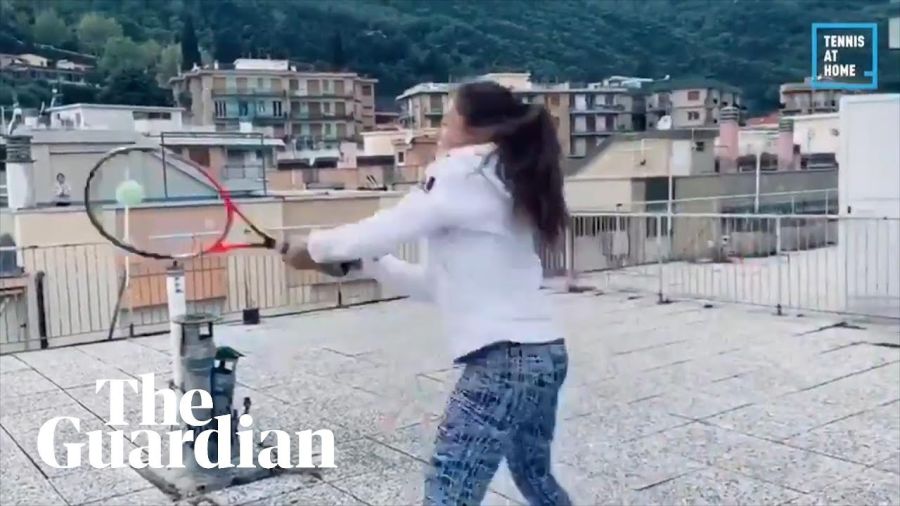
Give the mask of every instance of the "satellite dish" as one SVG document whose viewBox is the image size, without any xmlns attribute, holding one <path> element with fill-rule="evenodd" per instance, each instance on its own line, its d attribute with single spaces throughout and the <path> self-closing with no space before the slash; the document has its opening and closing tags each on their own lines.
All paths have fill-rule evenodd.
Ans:
<svg viewBox="0 0 900 506">
<path fill-rule="evenodd" d="M 657 130 L 670 130 L 672 127 L 672 121 L 671 116 L 666 115 L 660 118 L 657 124 Z"/>
</svg>

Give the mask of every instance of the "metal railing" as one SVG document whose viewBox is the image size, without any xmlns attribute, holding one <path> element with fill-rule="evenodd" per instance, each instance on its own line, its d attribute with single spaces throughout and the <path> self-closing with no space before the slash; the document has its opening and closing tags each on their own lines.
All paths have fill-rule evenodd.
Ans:
<svg viewBox="0 0 900 506">
<path fill-rule="evenodd" d="M 121 337 L 167 332 L 169 325 L 166 285 L 167 263 L 122 255 L 112 244 L 67 244 L 29 248 L 0 247 L 0 253 L 14 252 L 17 265 L 0 278 L 0 353 L 6 353 Z M 258 308 L 262 314 L 271 316 L 380 300 L 394 297 L 384 294 L 374 281 L 366 279 L 339 280 L 313 271 L 288 270 L 278 255 L 260 250 L 202 257 L 184 262 L 188 310 L 217 314 L 228 320 L 238 320 L 243 309 Z M 400 257 L 410 261 L 417 261 L 418 249 L 415 245 L 406 245 L 397 252 Z M 119 287 L 128 263 L 128 285 L 119 301 Z M 303 234 L 309 226 L 284 231 L 286 235 Z M 115 316 L 114 332 L 109 332 Z"/>
<path fill-rule="evenodd" d="M 577 283 L 594 285 L 602 290 L 651 293 L 660 300 L 695 299 L 767 306 L 774 312 L 819 311 L 900 319 L 900 219 L 818 215 L 742 214 L 678 214 L 671 217 L 657 213 L 580 213 L 573 216 L 565 238 L 558 246 L 541 246 L 540 252 L 546 276 L 571 276 Z M 15 253 L 15 266 L 6 260 L 0 276 L 0 353 L 166 331 L 169 327 L 164 263 L 126 256 L 107 243 L 20 248 L 0 246 L 0 253 Z M 337 280 L 312 271 L 289 271 L 278 256 L 268 252 L 251 251 L 198 258 L 185 263 L 188 309 L 218 314 L 236 320 L 243 309 L 259 308 L 263 315 L 278 315 L 390 298 L 373 280 Z M 418 261 L 418 246 L 409 244 L 400 249 L 399 256 L 410 261 Z M 307 227 L 293 227 L 279 231 L 287 237 L 306 233 Z M 120 300 L 118 291 L 128 264 L 129 284 Z M 116 326 L 112 335 L 108 332 L 115 317 Z"/>
<path fill-rule="evenodd" d="M 660 301 L 681 298 L 710 300 L 768 306 L 780 313 L 786 310 L 831 312 L 900 319 L 900 219 L 825 215 L 767 214 L 678 214 L 672 216 L 671 228 L 664 213 L 580 213 L 572 217 L 566 243 L 542 252 L 547 275 L 565 274 L 599 286 L 603 290 L 648 292 L 656 294 Z"/>
</svg>

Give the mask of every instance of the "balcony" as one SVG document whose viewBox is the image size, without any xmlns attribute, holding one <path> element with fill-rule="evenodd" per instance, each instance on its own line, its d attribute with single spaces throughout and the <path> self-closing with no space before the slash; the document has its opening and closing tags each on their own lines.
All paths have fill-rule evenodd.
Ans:
<svg viewBox="0 0 900 506">
<path fill-rule="evenodd" d="M 291 120 L 310 121 L 350 121 L 354 119 L 354 114 L 345 112 L 341 114 L 333 113 L 314 112 L 292 111 L 289 117 Z"/>
<path fill-rule="evenodd" d="M 273 122 L 278 123 L 286 121 L 287 117 L 284 113 L 278 114 L 268 111 L 256 112 L 258 111 L 232 112 L 229 112 L 223 115 L 219 115 L 215 116 L 215 121 L 219 122 L 226 121 L 236 121 L 267 122 Z"/>
<path fill-rule="evenodd" d="M 336 98 L 349 100 L 353 100 L 356 98 L 353 91 L 348 91 L 338 92 L 331 90 L 319 90 L 312 92 L 305 90 L 301 90 L 289 90 L 286 95 L 293 98 L 310 99 L 336 99 Z"/>
<path fill-rule="evenodd" d="M 593 104 L 580 109 L 573 109 L 569 112 L 572 114 L 608 114 L 612 113 L 615 114 L 625 112 L 625 106 L 621 104 Z"/>
<path fill-rule="evenodd" d="M 443 108 L 434 108 L 424 113 L 426 117 L 441 117 L 445 114 Z"/>
<path fill-rule="evenodd" d="M 286 94 L 284 90 L 253 88 L 248 89 L 230 88 L 224 89 L 213 89 L 211 93 L 213 97 L 284 97 Z"/>
</svg>

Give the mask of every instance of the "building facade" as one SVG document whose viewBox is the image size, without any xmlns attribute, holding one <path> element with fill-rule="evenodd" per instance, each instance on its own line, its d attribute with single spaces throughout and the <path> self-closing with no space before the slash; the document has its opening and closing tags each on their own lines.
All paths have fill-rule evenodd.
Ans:
<svg viewBox="0 0 900 506">
<path fill-rule="evenodd" d="M 249 125 L 254 131 L 263 131 L 280 138 L 289 138 L 299 150 L 331 146 L 349 140 L 358 141 L 360 132 L 375 129 L 375 87 L 377 80 L 363 77 L 352 72 L 313 72 L 300 70 L 285 60 L 264 60 L 238 59 L 231 65 L 214 64 L 211 68 L 196 68 L 171 79 L 170 83 L 176 102 L 189 110 L 194 125 L 214 125 L 218 131 L 239 131 Z"/>
<path fill-rule="evenodd" d="M 805 78 L 803 82 L 797 83 L 785 83 L 780 86 L 780 105 L 782 115 L 787 116 L 816 114 L 837 112 L 839 108 L 840 98 L 847 90 L 814 88 L 810 85 L 810 78 Z"/>
<path fill-rule="evenodd" d="M 0 54 L 0 74 L 9 76 L 15 79 L 28 80 L 43 80 L 56 83 L 87 85 L 86 77 L 92 66 L 67 60 L 58 60 L 54 62 L 47 58 L 38 55 L 30 54 L 13 55 L 9 54 Z"/>
<path fill-rule="evenodd" d="M 472 80 L 492 80 L 505 86 L 527 103 L 539 103 L 547 107 L 556 126 L 558 137 L 564 153 L 568 156 L 585 156 L 591 146 L 598 144 L 602 139 L 616 132 L 634 130 L 636 123 L 634 114 L 644 112 L 635 110 L 635 106 L 641 104 L 633 89 L 620 83 L 609 82 L 580 85 L 569 83 L 540 83 L 532 81 L 529 73 L 493 73 L 477 77 Z M 405 91 L 397 99 L 401 108 L 400 121 L 405 128 L 416 130 L 439 127 L 444 112 L 448 106 L 449 96 L 456 83 L 421 83 Z"/>
<path fill-rule="evenodd" d="M 648 86 L 645 99 L 646 127 L 650 129 L 658 127 L 660 119 L 667 116 L 671 118 L 670 128 L 713 127 L 719 123 L 720 113 L 723 108 L 733 106 L 742 109 L 742 94 L 739 88 L 711 79 L 688 80 L 667 80 L 655 82 Z"/>
</svg>

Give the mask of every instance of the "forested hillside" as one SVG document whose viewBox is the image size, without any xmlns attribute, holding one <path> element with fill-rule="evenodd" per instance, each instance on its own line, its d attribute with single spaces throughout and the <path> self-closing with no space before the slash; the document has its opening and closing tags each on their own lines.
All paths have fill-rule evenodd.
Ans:
<svg viewBox="0 0 900 506">
<path fill-rule="evenodd" d="M 201 59 L 227 61 L 242 56 L 288 58 L 323 68 L 347 68 L 379 78 L 378 95 L 389 97 L 418 82 L 466 76 L 490 70 L 526 69 L 543 79 L 586 81 L 612 74 L 685 77 L 711 76 L 744 88 L 751 110 L 760 111 L 777 106 L 777 87 L 780 82 L 802 79 L 808 72 L 811 22 L 878 21 L 886 34 L 888 0 L 300 0 L 0 0 L 0 53 L 49 46 L 96 55 L 99 69 L 91 79 L 100 85 L 97 100 L 122 101 L 126 89 L 128 99 L 151 103 L 169 98 L 156 87 L 180 68 L 183 38 L 197 38 Z M 8 102 L 13 88 L 24 103 L 47 99 L 45 85 L 0 82 L 0 104 Z M 897 55 L 884 50 L 881 65 L 882 81 L 900 81 Z M 67 88 L 64 95 L 77 94 Z"/>
</svg>

